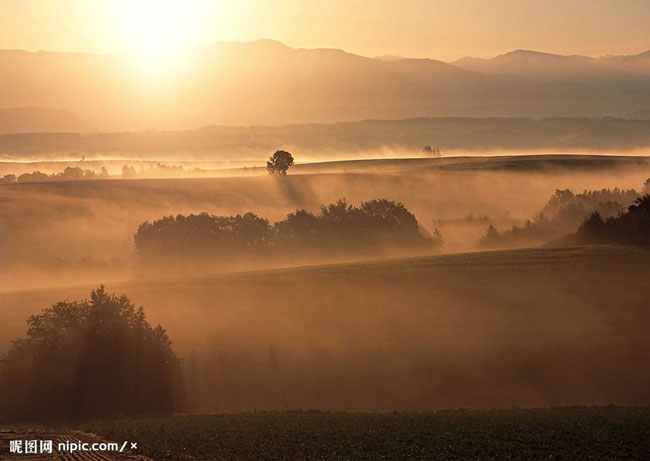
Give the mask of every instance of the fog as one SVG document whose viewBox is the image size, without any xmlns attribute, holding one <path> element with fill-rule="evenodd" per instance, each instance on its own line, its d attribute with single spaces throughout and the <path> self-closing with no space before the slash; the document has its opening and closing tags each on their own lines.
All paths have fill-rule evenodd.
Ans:
<svg viewBox="0 0 650 461">
<path fill-rule="evenodd" d="M 164 324 L 178 354 L 185 359 L 190 412 L 280 409 L 363 410 L 428 410 L 452 407 L 527 407 L 573 405 L 645 405 L 650 404 L 647 337 L 648 312 L 640 308 L 648 296 L 646 252 L 607 247 L 599 249 L 542 250 L 486 255 L 458 255 L 439 258 L 226 275 L 110 284 L 108 290 L 127 293 L 135 302 L 145 306 L 150 322 Z M 0 302 L 5 319 L 0 325 L 0 336 L 3 340 L 23 332 L 25 316 L 63 298 L 76 299 L 87 296 L 91 286 L 3 294 Z"/>
<path fill-rule="evenodd" d="M 385 165 L 359 164 L 344 167 L 350 172 L 341 172 L 341 165 L 326 173 L 295 174 L 282 178 L 264 176 L 181 179 L 161 179 L 56 181 L 0 185 L 0 224 L 2 231 L 1 253 L 3 261 L 1 270 L 1 290 L 54 286 L 167 275 L 184 275 L 189 270 L 196 274 L 317 263 L 324 261 L 299 260 L 213 261 L 202 266 L 142 267 L 134 256 L 133 236 L 139 224 L 169 215 L 206 212 L 217 215 L 243 214 L 250 211 L 273 222 L 281 220 L 290 212 L 300 208 L 317 213 L 320 206 L 344 197 L 352 204 L 380 197 L 400 201 L 416 216 L 423 232 L 432 232 L 436 227 L 443 233 L 444 245 L 441 251 L 447 253 L 475 250 L 478 241 L 487 228 L 487 222 L 467 220 L 468 215 L 484 218 L 501 230 L 521 223 L 539 211 L 555 190 L 568 188 L 577 191 L 617 187 L 639 189 L 650 174 L 650 168 L 599 168 L 580 172 L 550 167 L 546 170 L 502 171 L 496 169 L 428 169 L 425 159 Z M 403 252 L 387 250 L 376 253 L 375 258 L 407 255 Z"/>
<path fill-rule="evenodd" d="M 537 214 L 556 189 L 586 190 L 618 187 L 639 189 L 650 174 L 644 163 L 598 163 L 590 157 L 560 160 L 546 158 L 483 158 L 473 159 L 411 159 L 296 166 L 288 176 L 234 175 L 229 177 L 157 179 L 102 179 L 0 184 L 0 313 L 0 351 L 6 350 L 10 340 L 25 333 L 25 318 L 58 301 L 80 299 L 100 283 L 144 306 L 151 322 L 164 325 L 185 365 L 188 411 L 234 411 L 260 409 L 383 410 L 426 410 L 451 407 L 492 407 L 612 404 L 641 405 L 650 404 L 647 340 L 648 313 L 642 308 L 648 296 L 647 252 L 613 247 L 532 250 L 497 253 L 473 253 L 489 222 L 503 230 Z M 252 212 L 274 223 L 300 207 L 312 212 L 344 196 L 352 204 L 381 197 L 401 202 L 415 215 L 424 234 L 440 229 L 444 242 L 443 248 L 414 252 L 390 244 L 367 254 L 326 254 L 189 261 L 144 261 L 136 256 L 133 237 L 140 223 L 170 215 L 206 212 L 219 216 Z M 386 259 L 432 255 L 437 257 L 390 261 Z"/>
</svg>

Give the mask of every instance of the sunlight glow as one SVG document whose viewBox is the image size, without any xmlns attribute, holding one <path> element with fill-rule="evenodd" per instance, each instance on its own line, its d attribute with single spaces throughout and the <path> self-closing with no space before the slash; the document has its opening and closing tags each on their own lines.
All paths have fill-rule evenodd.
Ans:
<svg viewBox="0 0 650 461">
<path fill-rule="evenodd" d="M 203 11 L 204 2 L 171 0 L 134 0 L 125 3 L 123 7 L 123 17 L 125 22 L 123 30 L 127 35 L 126 39 L 130 42 L 133 51 L 143 54 L 157 56 L 176 53 L 190 46 L 196 42 L 196 35 Z"/>
<path fill-rule="evenodd" d="M 125 52 L 133 57 L 131 67 L 143 87 L 143 91 L 173 85 L 178 82 L 192 54 L 190 50 L 201 43 L 201 34 L 208 22 L 212 27 L 217 27 L 223 11 L 223 2 L 214 0 L 115 0 L 111 11 L 117 15 L 117 41 L 123 43 Z"/>
</svg>

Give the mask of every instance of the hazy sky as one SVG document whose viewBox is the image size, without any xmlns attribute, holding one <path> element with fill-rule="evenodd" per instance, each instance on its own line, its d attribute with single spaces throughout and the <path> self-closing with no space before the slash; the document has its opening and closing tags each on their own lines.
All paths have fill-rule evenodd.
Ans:
<svg viewBox="0 0 650 461">
<path fill-rule="evenodd" d="M 109 52 L 138 51 L 155 51 L 223 40 L 248 41 L 264 38 L 273 38 L 295 47 L 331 47 L 369 56 L 391 54 L 452 60 L 467 55 L 488 57 L 519 48 L 566 54 L 634 54 L 650 49 L 650 0 L 307 0 L 240 0 L 232 1 L 210 0 L 0 0 L 0 49 Z"/>
</svg>

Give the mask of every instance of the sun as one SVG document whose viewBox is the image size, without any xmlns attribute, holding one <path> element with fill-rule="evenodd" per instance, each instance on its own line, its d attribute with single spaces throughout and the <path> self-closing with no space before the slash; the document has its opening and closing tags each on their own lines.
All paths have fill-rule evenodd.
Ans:
<svg viewBox="0 0 650 461">
<path fill-rule="evenodd" d="M 127 36 L 121 37 L 128 42 L 132 51 L 142 54 L 151 55 L 163 55 L 176 53 L 190 46 L 195 42 L 197 26 L 201 19 L 201 11 L 199 2 L 195 1 L 163 0 L 132 0 L 124 3 L 122 14 L 124 22 L 123 33 Z"/>
</svg>

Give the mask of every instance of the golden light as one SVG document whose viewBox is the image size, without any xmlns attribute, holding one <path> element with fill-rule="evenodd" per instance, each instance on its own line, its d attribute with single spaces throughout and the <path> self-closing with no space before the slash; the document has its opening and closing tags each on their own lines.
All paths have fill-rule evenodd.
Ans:
<svg viewBox="0 0 650 461">
<path fill-rule="evenodd" d="M 197 31 L 202 15 L 202 2 L 195 1 L 163 0 L 132 0 L 122 4 L 123 32 L 127 35 L 122 38 L 128 42 L 132 50 L 141 54 L 152 55 L 163 55 L 176 53 L 193 44 L 197 38 Z"/>
</svg>

